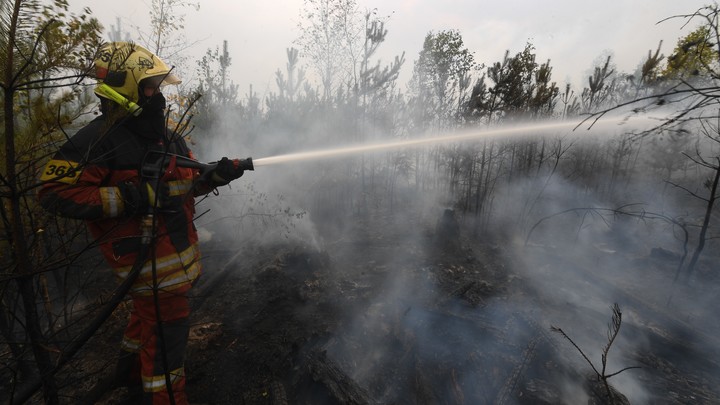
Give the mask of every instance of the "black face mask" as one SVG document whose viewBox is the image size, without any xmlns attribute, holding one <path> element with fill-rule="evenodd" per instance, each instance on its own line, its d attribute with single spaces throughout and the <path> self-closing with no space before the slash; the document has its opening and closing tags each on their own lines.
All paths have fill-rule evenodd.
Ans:
<svg viewBox="0 0 720 405">
<path fill-rule="evenodd" d="M 159 92 L 150 97 L 145 97 L 142 89 L 140 89 L 140 93 L 138 105 L 142 107 L 142 111 L 139 117 L 152 117 L 160 115 L 164 117 L 164 111 L 166 107 L 166 100 L 163 94 Z"/>
<path fill-rule="evenodd" d="M 156 140 L 160 139 L 165 134 L 166 128 L 166 119 L 164 111 L 166 107 L 166 100 L 163 94 L 159 92 L 150 97 L 145 97 L 141 88 L 140 95 L 138 104 L 142 109 L 141 113 L 133 119 L 130 119 L 128 123 L 133 131 L 145 138 Z"/>
<path fill-rule="evenodd" d="M 166 129 L 165 114 L 166 100 L 162 93 L 157 93 L 149 97 L 145 97 L 141 87 L 140 92 L 140 98 L 137 103 L 143 109 L 137 117 L 129 117 L 125 124 L 128 128 L 136 134 L 146 139 L 154 141 L 162 139 L 165 135 Z"/>
</svg>

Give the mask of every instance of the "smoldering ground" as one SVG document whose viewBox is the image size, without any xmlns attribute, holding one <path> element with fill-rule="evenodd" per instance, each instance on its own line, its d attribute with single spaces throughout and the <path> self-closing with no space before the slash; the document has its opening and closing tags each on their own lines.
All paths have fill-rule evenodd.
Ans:
<svg viewBox="0 0 720 405">
<path fill-rule="evenodd" d="M 197 223 L 213 235 L 209 242 L 273 244 L 291 239 L 310 250 L 328 252 L 334 273 L 325 275 L 341 294 L 338 326 L 296 350 L 320 350 L 373 399 L 381 403 L 401 403 L 426 400 L 444 403 L 558 403 L 583 403 L 591 396 L 584 382 L 594 374 L 580 349 L 599 371 L 613 302 L 620 305 L 624 323 L 609 351 L 606 375 L 636 365 L 608 380 L 633 403 L 691 403 L 691 393 L 672 384 L 678 376 L 696 391 L 698 404 L 714 392 L 703 383 L 719 376 L 717 363 L 704 357 L 717 351 L 718 318 L 707 304 L 716 303 L 712 240 L 692 279 L 686 282 L 674 282 L 683 243 L 675 218 L 701 217 L 703 204 L 682 189 L 702 190 L 702 180 L 709 173 L 683 164 L 658 166 L 657 161 L 670 162 L 658 149 L 675 158 L 684 151 L 668 136 L 666 146 L 650 146 L 646 137 L 630 142 L 625 129 L 591 135 L 568 132 L 544 138 L 558 163 L 497 183 L 487 219 L 480 226 L 473 215 L 457 210 L 448 188 L 419 188 L 411 173 L 388 181 L 398 151 L 258 167 L 212 201 L 200 203 L 213 209 Z M 323 144 L 321 140 L 307 141 L 313 134 L 298 136 L 290 130 L 280 130 L 245 145 L 237 133 L 226 139 L 214 135 L 211 145 L 222 145 L 222 150 L 204 147 L 203 156 L 238 155 L 263 157 L 306 150 L 305 144 Z M 438 220 L 450 208 L 458 222 L 456 235 L 439 237 Z M 614 169 L 601 166 L 602 157 L 616 154 L 620 160 L 615 179 L 605 176 Z M 384 192 L 361 195 L 371 178 Z M 496 140 L 498 151 L 526 139 Z M 577 346 L 550 330 L 550 325 L 562 328 Z M 459 149 L 480 148 L 478 144 L 464 144 Z M 444 144 L 430 151 L 407 153 L 439 153 Z M 690 247 L 698 240 L 691 227 Z M 437 183 L 447 180 L 440 167 Z M 667 187 L 668 178 L 683 187 Z M 444 244 L 449 237 L 457 239 L 449 247 Z M 331 139 L 333 134 L 324 133 L 318 139 Z M 393 186 L 393 198 L 386 193 Z"/>
</svg>

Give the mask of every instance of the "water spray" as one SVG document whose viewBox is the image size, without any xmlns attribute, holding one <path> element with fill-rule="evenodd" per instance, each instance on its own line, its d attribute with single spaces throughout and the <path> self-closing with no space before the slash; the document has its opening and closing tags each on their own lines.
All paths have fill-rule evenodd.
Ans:
<svg viewBox="0 0 720 405">
<path fill-rule="evenodd" d="M 362 145 L 347 146 L 330 149 L 293 153 L 256 159 L 249 158 L 241 159 L 232 159 L 236 166 L 246 171 L 253 171 L 255 167 L 302 161 L 322 159 L 362 153 L 421 146 L 441 143 L 456 142 L 499 137 L 507 138 L 532 133 L 536 134 L 549 131 L 568 130 L 575 130 L 580 124 L 572 121 L 539 123 L 483 130 L 468 130 L 450 135 L 444 135 L 424 138 L 382 142 Z M 168 167 L 176 166 L 196 169 L 203 173 L 209 173 L 217 166 L 217 162 L 204 163 L 179 155 L 151 152 L 153 156 L 145 159 L 143 170 L 151 171 L 157 174 L 165 172 Z M 628 118 L 610 118 L 594 121 L 587 129 L 610 125 L 617 126 L 628 123 Z M 646 117 L 639 117 L 640 122 L 657 124 L 657 122 Z"/>
<path fill-rule="evenodd" d="M 304 161 L 370 152 L 450 142 L 466 141 L 484 138 L 501 137 L 506 138 L 525 134 L 561 130 L 574 130 L 580 125 L 576 122 L 551 122 L 539 124 L 531 124 L 483 130 L 469 130 L 451 135 L 444 135 L 426 138 L 381 142 L 371 144 L 350 146 L 322 150 L 294 153 L 256 159 L 252 162 L 254 166 L 264 166 L 299 161 Z M 607 118 L 592 122 L 591 127 L 605 126 L 608 124 L 619 125 L 627 123 L 627 118 Z M 650 118 L 640 118 L 640 120 L 650 122 Z"/>
</svg>

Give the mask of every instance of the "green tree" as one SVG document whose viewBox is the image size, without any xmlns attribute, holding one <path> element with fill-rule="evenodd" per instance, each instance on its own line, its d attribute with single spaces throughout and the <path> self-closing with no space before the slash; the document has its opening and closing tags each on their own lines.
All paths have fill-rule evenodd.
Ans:
<svg viewBox="0 0 720 405">
<path fill-rule="evenodd" d="M 534 46 L 528 43 L 523 51 L 511 57 L 508 50 L 502 61 L 496 62 L 487 69 L 487 74 L 480 78 L 475 85 L 466 106 L 465 115 L 498 119 L 517 117 L 532 117 L 547 116 L 553 114 L 558 100 L 559 88 L 552 80 L 552 69 L 549 59 L 546 63 L 538 65 L 534 52 Z M 486 84 L 486 79 L 491 81 L 490 85 Z"/>
<path fill-rule="evenodd" d="M 140 38 L 147 46 L 151 51 L 165 60 L 174 60 L 185 50 L 192 45 L 188 42 L 186 37 L 177 35 L 185 29 L 185 14 L 182 13 L 182 9 L 189 7 L 198 11 L 200 6 L 199 3 L 195 3 L 185 0 L 152 0 L 151 4 L 150 15 L 151 20 L 149 32 L 140 31 Z"/>
<path fill-rule="evenodd" d="M 661 63 L 665 57 L 660 52 L 663 41 L 660 41 L 654 55 L 651 50 L 648 53 L 648 57 L 642 65 L 640 71 L 641 80 L 640 84 L 652 84 L 656 82 L 661 75 Z"/>
<path fill-rule="evenodd" d="M 313 70 L 319 77 L 322 87 L 323 101 L 330 102 L 333 96 L 354 72 L 355 63 L 360 57 L 359 42 L 362 37 L 362 26 L 358 24 L 360 14 L 355 0 L 304 0 L 298 27 L 301 35 L 296 41 L 301 50 L 301 54 L 308 59 Z"/>
<path fill-rule="evenodd" d="M 611 62 L 613 57 L 609 54 L 605 60 L 604 64 L 594 66 L 592 75 L 588 77 L 588 86 L 583 89 L 581 96 L 583 108 L 586 112 L 591 111 L 599 107 L 608 101 L 615 89 L 616 80 L 615 79 L 615 69 Z"/>
<path fill-rule="evenodd" d="M 298 48 L 291 47 L 286 50 L 287 61 L 285 73 L 279 69 L 274 73 L 278 92 L 269 94 L 265 101 L 267 109 L 264 119 L 267 123 L 266 129 L 272 133 L 276 131 L 283 132 L 292 130 L 296 135 L 292 138 L 299 144 L 303 143 L 308 133 L 306 129 L 309 124 L 305 118 L 312 113 L 316 104 L 314 95 L 309 86 L 305 73 L 305 69 L 299 66 L 300 57 Z"/>
<path fill-rule="evenodd" d="M 473 53 L 465 47 L 461 34 L 453 29 L 436 33 L 429 32 L 426 36 L 422 48 L 415 63 L 410 85 L 418 108 L 416 112 L 424 119 L 436 119 L 441 127 L 446 127 L 456 115 L 463 91 L 467 90 L 469 83 L 468 78 L 471 72 L 477 68 Z"/>
<path fill-rule="evenodd" d="M 279 99 L 288 102 L 293 102 L 296 98 L 303 85 L 305 78 L 305 70 L 298 66 L 299 58 L 299 51 L 295 48 L 288 48 L 286 51 L 288 61 L 286 65 L 287 79 L 284 75 L 282 71 L 278 69 L 276 72 L 276 81 L 279 91 Z"/>
<path fill-rule="evenodd" d="M 534 73 L 534 84 L 528 105 L 531 115 L 535 117 L 545 116 L 549 116 L 553 114 L 558 100 L 559 88 L 552 80 L 552 68 L 550 65 L 550 59 L 545 63 L 540 65 Z"/>
<path fill-rule="evenodd" d="M 718 57 L 715 49 L 710 25 L 702 25 L 684 37 L 680 38 L 673 52 L 668 58 L 666 67 L 662 70 L 661 74 L 664 78 L 671 79 L 687 79 L 712 73 L 717 74 L 718 64 Z"/>
<path fill-rule="evenodd" d="M 538 66 L 535 60 L 534 47 L 527 43 L 525 49 L 511 58 L 507 50 L 503 62 L 497 62 L 488 68 L 488 77 L 495 83 L 490 92 L 493 102 L 505 117 L 526 114 L 535 88 L 534 77 Z"/>
<path fill-rule="evenodd" d="M 223 41 L 222 52 L 217 46 L 214 50 L 208 49 L 205 54 L 197 63 L 196 73 L 200 82 L 194 90 L 195 94 L 200 96 L 195 105 L 195 116 L 193 122 L 200 129 L 207 130 L 218 124 L 221 116 L 224 111 L 240 108 L 240 103 L 237 99 L 238 87 L 229 78 L 229 69 L 232 63 L 232 59 L 229 54 L 227 41 Z M 191 100 L 197 97 L 191 95 Z"/>
<path fill-rule="evenodd" d="M 50 342 L 40 322 L 38 307 L 41 292 L 35 289 L 39 278 L 48 267 L 40 261 L 45 257 L 37 252 L 42 243 L 43 215 L 35 203 L 33 191 L 38 185 L 38 175 L 48 152 L 47 147 L 62 134 L 62 127 L 76 117 L 86 106 L 76 104 L 83 94 L 79 85 L 90 72 L 89 62 L 93 60 L 99 42 L 100 27 L 87 8 L 78 16 L 68 13 L 68 1 L 57 0 L 46 6 L 34 1 L 0 2 L 0 87 L 3 93 L 2 108 L 4 154 L 2 171 L 0 175 L 0 213 L 2 217 L 2 271 L 1 286 L 3 318 L 23 328 L 42 384 L 45 403 L 58 404 L 58 388 L 51 373 L 55 368 Z M 8 319 L 6 303 L 12 302 L 12 291 L 18 291 L 22 304 L 22 311 L 14 311 Z M 15 364 L 23 360 L 15 357 L 4 364 Z M 12 288 L 11 281 L 16 283 L 17 289 Z"/>
<path fill-rule="evenodd" d="M 401 68 L 405 61 L 404 54 L 395 57 L 394 61 L 386 66 L 381 66 L 379 60 L 376 64 L 371 65 L 372 58 L 386 38 L 388 32 L 383 21 L 372 18 L 373 14 L 369 12 L 365 16 L 365 34 L 362 58 L 359 64 L 359 77 L 355 83 L 356 91 L 363 99 L 363 106 L 367 105 L 367 96 L 393 85 L 398 77 Z"/>
</svg>

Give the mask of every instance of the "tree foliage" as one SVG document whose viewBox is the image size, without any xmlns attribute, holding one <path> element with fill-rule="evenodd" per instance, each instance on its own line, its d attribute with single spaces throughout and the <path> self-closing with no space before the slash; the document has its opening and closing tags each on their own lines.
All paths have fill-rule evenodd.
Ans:
<svg viewBox="0 0 720 405">
<path fill-rule="evenodd" d="M 88 74 L 99 44 L 100 25 L 85 9 L 81 15 L 69 14 L 67 1 L 57 0 L 50 4 L 34 1 L 0 1 L 0 87 L 3 93 L 2 108 L 4 154 L 0 180 L 2 247 L 0 254 L 3 264 L 0 270 L 0 319 L 0 331 L 11 347 L 12 357 L 6 364 L 15 374 L 8 387 L 13 390 L 19 381 L 28 382 L 33 375 L 28 363 L 34 364 L 35 373 L 41 378 L 45 403 L 58 404 L 58 387 L 52 374 L 55 343 L 45 321 L 41 323 L 40 309 L 49 307 L 39 305 L 42 294 L 36 288 L 38 281 L 43 279 L 45 272 L 67 263 L 70 253 L 63 247 L 49 245 L 53 227 L 34 202 L 33 193 L 38 184 L 38 176 L 53 141 L 63 136 L 64 126 L 84 111 L 85 105 L 80 103 L 83 93 L 79 85 Z M 55 315 L 47 312 L 41 317 L 53 324 Z M 69 236 L 77 233 L 63 229 Z"/>
<path fill-rule="evenodd" d="M 493 121 L 504 119 L 548 117 L 554 115 L 560 89 L 552 79 L 552 68 L 549 60 L 541 65 L 537 63 L 533 45 L 528 43 L 522 51 L 511 57 L 509 49 L 502 60 L 494 63 L 487 68 L 487 72 L 476 82 L 466 106 L 465 115 L 470 118 L 478 119 L 483 118 Z"/>
<path fill-rule="evenodd" d="M 549 60 L 541 66 L 537 64 L 532 44 L 527 44 L 524 50 L 513 57 L 509 57 L 509 50 L 502 62 L 497 62 L 492 66 L 488 68 L 488 77 L 496 84 L 490 91 L 494 104 L 508 116 L 547 116 L 553 113 L 559 90 L 555 83 L 551 81 L 552 70 Z"/>
<path fill-rule="evenodd" d="M 436 33 L 429 32 L 425 37 L 422 48 L 414 65 L 411 83 L 411 90 L 414 94 L 417 101 L 418 110 L 422 116 L 431 117 L 438 117 L 442 120 L 448 120 L 455 112 L 463 93 L 468 87 L 468 78 L 472 71 L 477 68 L 473 54 L 465 46 L 461 34 L 455 30 L 447 30 Z"/>
<path fill-rule="evenodd" d="M 228 48 L 228 41 L 223 41 L 222 52 L 218 46 L 214 49 L 208 49 L 205 54 L 197 63 L 196 75 L 199 79 L 199 83 L 193 92 L 200 96 L 195 106 L 195 115 L 194 124 L 200 129 L 210 129 L 217 123 L 223 113 L 241 107 L 237 99 L 238 93 L 238 87 L 229 78 L 229 69 L 232 63 Z M 191 100 L 197 97 L 191 95 Z"/>
<path fill-rule="evenodd" d="M 152 0 L 150 7 L 150 33 L 141 33 L 141 40 L 148 44 L 148 48 L 157 55 L 167 59 L 173 59 L 177 57 L 190 46 L 185 36 L 176 35 L 184 30 L 185 19 L 185 15 L 181 12 L 183 8 L 189 7 L 195 10 L 199 10 L 200 4 L 184 0 Z"/>
<path fill-rule="evenodd" d="M 299 23 L 300 36 L 297 41 L 302 54 L 309 60 L 310 65 L 321 81 L 324 101 L 330 101 L 332 96 L 354 71 L 354 62 L 358 59 L 360 52 L 358 47 L 362 36 L 362 28 L 358 23 L 359 11 L 355 0 L 304 0 Z"/>
<path fill-rule="evenodd" d="M 667 64 L 665 68 L 662 72 L 662 76 L 668 79 L 690 79 L 694 77 L 707 75 L 718 72 L 718 58 L 715 52 L 714 44 L 714 40 L 711 36 L 711 28 L 707 25 L 701 25 L 695 30 L 678 40 L 673 52 L 668 58 Z"/>
<path fill-rule="evenodd" d="M 395 57 L 394 61 L 383 67 L 378 59 L 376 64 L 372 65 L 372 58 L 386 38 L 388 31 L 385 27 L 385 22 L 377 18 L 373 18 L 374 13 L 369 12 L 365 14 L 365 33 L 362 57 L 358 64 L 359 66 L 359 76 L 356 80 L 354 85 L 356 93 L 364 97 L 379 91 L 389 89 L 395 82 L 405 61 L 404 54 Z"/>
</svg>

